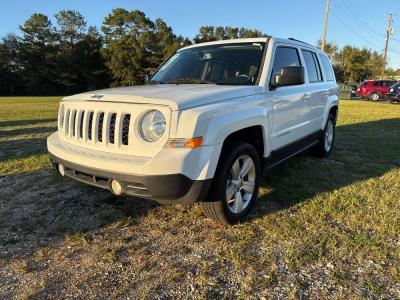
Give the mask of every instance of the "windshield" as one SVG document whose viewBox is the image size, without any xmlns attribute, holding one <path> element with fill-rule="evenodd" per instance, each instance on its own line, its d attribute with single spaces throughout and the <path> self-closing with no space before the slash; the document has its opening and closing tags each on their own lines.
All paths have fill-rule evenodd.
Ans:
<svg viewBox="0 0 400 300">
<path fill-rule="evenodd" d="M 393 82 L 390 86 L 390 88 L 398 88 L 400 85 L 400 83 L 398 82 Z"/>
<path fill-rule="evenodd" d="M 169 60 L 164 63 L 151 79 L 151 82 L 160 83 L 170 83 L 181 84 L 179 83 L 202 84 L 206 83 L 215 84 L 240 85 L 255 85 L 260 70 L 264 48 L 264 43 L 241 43 L 239 44 L 224 44 L 191 48 L 179 51 L 172 56 Z"/>
</svg>

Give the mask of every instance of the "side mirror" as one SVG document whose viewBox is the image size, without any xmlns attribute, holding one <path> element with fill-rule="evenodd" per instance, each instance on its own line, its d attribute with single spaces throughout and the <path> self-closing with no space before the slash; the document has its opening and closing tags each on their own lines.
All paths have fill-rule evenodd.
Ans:
<svg viewBox="0 0 400 300">
<path fill-rule="evenodd" d="M 305 83 L 304 74 L 304 67 L 295 66 L 291 66 L 289 67 L 285 67 L 280 70 L 280 74 L 276 75 L 274 79 L 274 82 L 271 83 L 271 87 L 274 88 L 285 86 L 298 85 L 304 84 Z"/>
</svg>

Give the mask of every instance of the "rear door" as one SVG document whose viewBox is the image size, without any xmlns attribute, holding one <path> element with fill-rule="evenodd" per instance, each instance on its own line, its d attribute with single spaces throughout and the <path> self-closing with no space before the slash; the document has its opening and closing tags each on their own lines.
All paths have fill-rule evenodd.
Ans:
<svg viewBox="0 0 400 300">
<path fill-rule="evenodd" d="M 272 149 L 276 150 L 294 142 L 304 137 L 307 133 L 307 121 L 305 120 L 306 110 L 306 103 L 309 97 L 307 90 L 306 84 L 300 85 L 279 87 L 271 91 L 273 105 L 272 124 Z M 274 49 L 273 60 L 270 82 L 278 75 L 283 67 L 294 66 L 302 66 L 299 50 L 296 46 L 277 43 Z"/>
<path fill-rule="evenodd" d="M 386 94 L 385 93 L 386 88 L 385 83 L 385 81 L 377 81 L 373 83 L 373 87 L 372 92 L 377 92 L 382 95 Z"/>
<path fill-rule="evenodd" d="M 327 103 L 328 99 L 329 92 L 326 84 L 324 83 L 321 68 L 320 63 L 315 52 L 307 49 L 302 49 L 301 51 L 305 66 L 306 78 L 306 82 L 308 82 L 308 89 L 307 93 L 308 97 L 305 97 L 306 102 L 305 103 L 307 112 L 305 116 L 307 122 L 308 122 L 305 126 L 308 134 L 314 133 L 320 130 L 323 119 L 323 113 Z"/>
</svg>

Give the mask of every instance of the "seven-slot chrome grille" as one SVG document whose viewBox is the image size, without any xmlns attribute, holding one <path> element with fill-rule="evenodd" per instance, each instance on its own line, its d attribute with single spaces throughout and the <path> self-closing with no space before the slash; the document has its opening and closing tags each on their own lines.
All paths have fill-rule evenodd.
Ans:
<svg viewBox="0 0 400 300">
<path fill-rule="evenodd" d="M 168 132 L 165 133 L 163 138 L 158 142 L 149 144 L 142 140 L 137 131 L 137 124 L 143 114 L 152 109 L 160 109 L 168 120 L 169 119 L 170 109 L 167 107 L 148 107 L 144 105 L 106 102 L 96 103 L 84 101 L 80 102 L 61 103 L 58 119 L 58 126 L 60 138 L 69 143 L 77 145 L 81 147 L 109 152 L 147 156 L 152 155 L 162 148 L 166 141 Z"/>
<path fill-rule="evenodd" d="M 65 136 L 71 139 L 80 139 L 109 144 L 116 144 L 129 145 L 129 139 L 130 121 L 131 115 L 128 113 L 121 114 L 113 113 L 108 113 L 101 111 L 97 112 L 73 109 L 65 109 L 60 111 L 59 127 L 63 132 Z M 119 125 L 119 129 L 115 127 Z M 107 141 L 103 140 L 107 137 Z"/>
</svg>

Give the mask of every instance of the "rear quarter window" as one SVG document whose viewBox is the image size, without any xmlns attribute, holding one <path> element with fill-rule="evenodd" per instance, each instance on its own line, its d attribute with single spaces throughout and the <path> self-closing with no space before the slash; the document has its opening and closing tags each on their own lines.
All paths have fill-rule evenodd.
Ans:
<svg viewBox="0 0 400 300">
<path fill-rule="evenodd" d="M 395 84 L 397 82 L 393 81 L 387 81 L 386 83 L 385 81 L 385 86 L 389 87 Z"/>
<path fill-rule="evenodd" d="M 332 66 L 329 60 L 326 55 L 320 54 L 319 56 L 324 70 L 326 81 L 335 81 L 335 77 Z"/>
<path fill-rule="evenodd" d="M 302 50 L 302 52 L 306 67 L 309 80 L 310 83 L 320 82 L 322 81 L 322 77 L 320 68 L 318 60 L 314 52 L 313 52 L 306 50 Z"/>
</svg>

